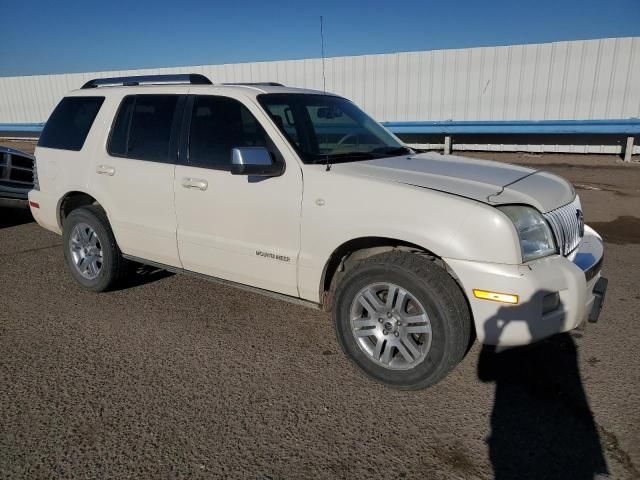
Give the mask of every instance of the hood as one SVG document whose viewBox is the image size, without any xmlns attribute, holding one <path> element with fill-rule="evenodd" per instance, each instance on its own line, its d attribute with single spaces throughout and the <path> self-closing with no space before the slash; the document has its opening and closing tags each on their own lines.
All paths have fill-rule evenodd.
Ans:
<svg viewBox="0 0 640 480">
<path fill-rule="evenodd" d="M 543 213 L 571 202 L 575 196 L 575 192 L 571 184 L 562 178 L 549 173 L 515 165 L 430 152 L 409 156 L 401 156 L 332 165 L 332 170 L 349 175 L 362 176 L 410 185 L 458 195 L 492 205 L 519 203 L 532 205 Z"/>
</svg>

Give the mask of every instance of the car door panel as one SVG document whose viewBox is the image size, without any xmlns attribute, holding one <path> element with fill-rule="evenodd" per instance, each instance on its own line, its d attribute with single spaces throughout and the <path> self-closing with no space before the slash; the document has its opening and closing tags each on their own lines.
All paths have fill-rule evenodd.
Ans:
<svg viewBox="0 0 640 480">
<path fill-rule="evenodd" d="M 300 169 L 294 161 L 288 163 L 284 173 L 279 177 L 260 178 L 243 175 L 233 175 L 228 171 L 231 155 L 230 145 L 239 146 L 232 142 L 247 142 L 240 138 L 229 141 L 229 136 L 236 136 L 237 132 L 219 132 L 218 138 L 208 130 L 225 127 L 216 124 L 214 120 L 200 122 L 191 120 L 191 130 L 203 129 L 202 133 L 207 139 L 203 148 L 204 159 L 177 166 L 174 184 L 178 224 L 177 233 L 179 252 L 183 267 L 188 270 L 297 297 L 297 262 L 300 234 L 299 228 L 302 190 L 302 178 Z M 197 108 L 207 116 L 216 103 L 199 105 L 196 100 L 193 107 L 193 116 L 197 115 Z M 212 168 L 203 168 L 202 163 L 206 163 L 206 151 L 216 158 L 211 163 Z M 258 108 L 249 104 L 249 112 L 255 117 L 260 115 Z M 231 110 L 223 116 L 224 121 L 233 122 Z"/>
<path fill-rule="evenodd" d="M 175 165 L 163 164 L 119 158 L 103 158 L 115 171 L 114 175 L 93 175 L 91 191 L 104 192 L 98 195 L 105 200 L 111 223 L 122 253 L 173 266 L 179 266 L 179 259 L 176 241 L 176 221 L 173 188 Z"/>
<path fill-rule="evenodd" d="M 114 133 L 118 126 L 118 120 L 114 120 L 112 132 L 104 141 L 103 146 L 96 154 L 96 167 L 91 173 L 90 188 L 103 203 L 121 251 L 126 254 L 148 260 L 172 266 L 180 267 L 176 238 L 176 220 L 174 199 L 175 153 L 168 152 L 165 159 L 154 160 L 156 145 L 150 145 L 148 159 L 127 158 L 127 152 L 118 155 L 111 149 Z M 153 101 L 140 102 L 141 110 L 146 109 L 148 115 Z M 144 142 L 138 141 L 136 155 L 143 156 Z M 147 132 L 141 132 L 139 138 L 153 140 Z M 169 136 L 171 132 L 163 131 L 158 133 L 157 137 Z M 169 149 L 177 153 L 177 139 Z M 179 124 L 167 127 L 174 130 L 178 135 Z M 118 110 L 117 118 L 126 102 L 126 96 Z M 182 108 L 182 102 L 176 101 L 175 109 Z M 141 119 L 140 123 L 154 124 L 149 120 Z M 181 116 L 181 112 L 175 111 L 174 116 Z M 132 95 L 128 97 L 142 97 L 139 95 Z M 154 95 L 141 95 L 149 98 Z M 173 95 L 177 100 L 179 95 Z M 128 136 L 125 143 L 129 143 Z"/>
</svg>

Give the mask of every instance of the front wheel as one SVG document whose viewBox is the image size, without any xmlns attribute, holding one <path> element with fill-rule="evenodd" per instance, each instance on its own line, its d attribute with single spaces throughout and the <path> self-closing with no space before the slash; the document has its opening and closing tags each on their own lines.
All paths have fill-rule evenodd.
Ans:
<svg viewBox="0 0 640 480">
<path fill-rule="evenodd" d="M 348 271 L 338 285 L 335 305 L 333 313 L 338 339 L 343 349 L 364 372 L 375 379 L 391 386 L 404 389 L 419 389 L 433 385 L 446 376 L 464 358 L 471 336 L 471 320 L 466 300 L 458 285 L 446 271 L 430 259 L 418 254 L 395 251 L 369 257 Z"/>
</svg>

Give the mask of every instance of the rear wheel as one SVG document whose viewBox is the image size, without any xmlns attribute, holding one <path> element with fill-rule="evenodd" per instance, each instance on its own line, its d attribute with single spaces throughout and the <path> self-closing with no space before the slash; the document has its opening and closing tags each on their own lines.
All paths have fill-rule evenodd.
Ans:
<svg viewBox="0 0 640 480">
<path fill-rule="evenodd" d="M 471 321 L 467 304 L 463 294 L 451 276 L 429 258 L 417 254 L 402 252 L 388 252 L 365 259 L 346 273 L 338 286 L 334 311 L 334 318 L 338 339 L 343 349 L 366 374 L 388 385 L 405 389 L 419 389 L 435 384 L 450 372 L 463 358 L 471 338 Z"/>
<path fill-rule="evenodd" d="M 123 258 L 119 249 L 105 213 L 102 209 L 96 206 L 86 206 L 74 210 L 65 218 L 63 229 L 63 241 L 64 255 L 69 271 L 76 281 L 89 290 L 100 292 L 113 287 L 116 283 L 126 272 L 127 261 Z"/>
</svg>

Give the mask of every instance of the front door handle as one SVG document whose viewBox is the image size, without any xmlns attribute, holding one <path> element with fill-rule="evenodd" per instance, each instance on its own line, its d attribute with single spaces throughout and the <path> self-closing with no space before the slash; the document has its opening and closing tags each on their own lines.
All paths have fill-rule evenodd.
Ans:
<svg viewBox="0 0 640 480">
<path fill-rule="evenodd" d="M 192 189 L 207 190 L 208 186 L 208 182 L 203 179 L 192 178 L 186 177 L 182 179 L 182 186 L 185 188 Z"/>
<path fill-rule="evenodd" d="M 112 176 L 115 174 L 115 168 L 111 166 L 107 165 L 98 165 L 95 171 L 99 174 L 103 174 L 107 175 Z"/>
</svg>

